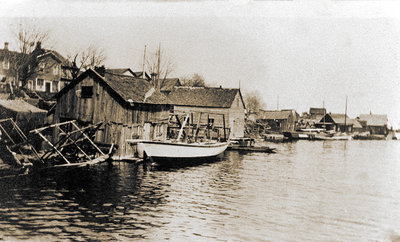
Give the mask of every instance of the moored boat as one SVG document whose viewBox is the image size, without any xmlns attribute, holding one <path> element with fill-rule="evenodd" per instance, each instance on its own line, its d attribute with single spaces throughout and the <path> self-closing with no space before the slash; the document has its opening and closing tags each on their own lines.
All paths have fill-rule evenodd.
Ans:
<svg viewBox="0 0 400 242">
<path fill-rule="evenodd" d="M 211 159 L 216 157 L 221 154 L 226 150 L 228 146 L 228 142 L 215 142 L 187 143 L 178 142 L 156 141 L 139 141 L 137 148 L 138 154 L 140 158 L 148 158 L 153 161 L 157 163 L 162 163 L 174 161 L 187 161 L 205 159 Z"/>
<path fill-rule="evenodd" d="M 180 164 L 184 165 L 199 161 L 205 161 L 203 162 L 211 161 L 226 150 L 229 144 L 229 139 L 226 140 L 225 123 L 223 125 L 223 138 L 218 137 L 218 140 L 202 141 L 198 142 L 196 136 L 199 132 L 200 125 L 193 126 L 193 115 L 191 120 L 190 118 L 189 113 L 185 118 L 183 122 L 179 121 L 178 115 L 174 115 L 177 119 L 178 123 L 180 127 L 178 137 L 175 139 L 168 139 L 159 141 L 155 140 L 128 140 L 126 141 L 132 145 L 136 145 L 137 151 L 139 158 L 157 163 L 160 165 L 171 165 Z M 209 129 L 210 125 L 208 122 L 205 129 Z M 200 113 L 199 118 L 200 123 L 202 113 Z M 190 137 L 190 133 L 194 134 L 194 136 Z M 225 118 L 223 115 L 223 120 L 225 122 Z M 192 124 L 188 123 L 190 119 Z M 192 128 L 192 132 L 188 131 Z"/>
</svg>

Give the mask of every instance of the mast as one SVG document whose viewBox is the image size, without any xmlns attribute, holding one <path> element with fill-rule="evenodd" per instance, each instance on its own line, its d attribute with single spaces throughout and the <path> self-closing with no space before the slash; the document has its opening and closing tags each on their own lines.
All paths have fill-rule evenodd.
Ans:
<svg viewBox="0 0 400 242">
<path fill-rule="evenodd" d="M 325 107 L 325 103 L 323 100 L 323 109 L 324 113 L 323 120 L 323 128 L 325 128 L 325 121 L 326 111 Z"/>
<path fill-rule="evenodd" d="M 346 99 L 345 112 L 345 121 L 344 119 L 345 123 L 345 134 L 347 131 L 346 123 L 347 111 L 347 96 L 346 94 Z"/>
<path fill-rule="evenodd" d="M 156 87 L 157 89 L 160 88 L 159 77 L 160 79 L 160 49 L 161 44 L 159 42 L 159 45 L 157 55 L 157 82 Z"/>
<path fill-rule="evenodd" d="M 143 63 L 143 69 L 141 70 L 143 70 L 142 74 L 142 78 L 145 79 L 145 63 L 146 49 L 146 44 L 144 48 Z"/>
</svg>

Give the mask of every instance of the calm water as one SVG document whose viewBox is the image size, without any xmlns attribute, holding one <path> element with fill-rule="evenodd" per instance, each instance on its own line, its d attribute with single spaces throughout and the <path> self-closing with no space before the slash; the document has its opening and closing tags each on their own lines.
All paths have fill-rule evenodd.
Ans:
<svg viewBox="0 0 400 242">
<path fill-rule="evenodd" d="M 283 241 L 333 241 L 387 241 L 400 239 L 400 141 L 365 141 L 313 142 L 305 141 L 295 143 L 271 144 L 278 149 L 278 154 L 243 154 L 228 151 L 219 162 L 192 167 L 166 170 L 148 169 L 128 163 L 116 163 L 112 168 L 106 165 L 15 179 L 0 179 L 0 240 L 127 240 L 142 239 L 156 241 L 160 240 L 199 241 L 258 241 L 262 240 Z"/>
</svg>

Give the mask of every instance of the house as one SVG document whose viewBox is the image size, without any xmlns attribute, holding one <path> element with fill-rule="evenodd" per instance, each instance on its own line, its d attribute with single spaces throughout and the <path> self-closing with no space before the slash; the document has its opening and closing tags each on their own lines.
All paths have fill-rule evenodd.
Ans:
<svg viewBox="0 0 400 242">
<path fill-rule="evenodd" d="M 169 93 L 168 97 L 173 107 L 174 113 L 199 113 L 201 112 L 207 114 L 208 119 L 207 123 L 212 123 L 214 127 L 221 128 L 223 127 L 223 117 L 224 115 L 226 128 L 230 128 L 231 137 L 243 137 L 244 135 L 245 106 L 240 89 L 205 87 L 176 87 Z"/>
<path fill-rule="evenodd" d="M 12 118 L 18 125 L 24 133 L 28 133 L 29 131 L 38 127 L 42 126 L 45 122 L 47 111 L 38 108 L 22 100 L 0 100 L 0 118 Z"/>
<path fill-rule="evenodd" d="M 261 110 L 258 116 L 258 122 L 262 122 L 267 124 L 270 126 L 270 130 L 273 131 L 278 132 L 293 131 L 296 129 L 296 125 L 299 118 L 299 116 L 295 110 L 291 109 L 287 110 Z"/>
<path fill-rule="evenodd" d="M 357 119 L 361 124 L 363 128 L 363 131 L 368 131 L 371 133 L 369 134 L 387 135 L 388 133 L 388 120 L 387 115 L 366 114 L 361 114 Z"/>
<path fill-rule="evenodd" d="M 8 49 L 9 43 L 7 42 L 4 43 L 4 48 L 0 50 L 0 92 L 4 93 L 6 88 L 11 84 L 12 86 L 16 86 L 18 77 L 18 74 L 14 67 L 15 67 L 15 63 L 19 58 L 22 54 L 15 51 L 12 51 Z"/>
<path fill-rule="evenodd" d="M 107 68 L 107 72 L 114 73 L 112 74 L 126 75 L 138 78 L 142 78 L 150 81 L 151 79 L 150 75 L 146 72 L 144 78 L 143 77 L 143 72 L 135 72 L 133 71 L 129 68 Z"/>
<path fill-rule="evenodd" d="M 57 52 L 52 50 L 43 49 L 40 42 L 37 42 L 36 46 L 32 53 L 31 52 L 30 59 L 28 65 L 28 72 L 27 83 L 25 87 L 29 90 L 36 92 L 40 96 L 45 99 L 51 98 L 55 93 L 59 92 L 62 88 L 70 83 L 72 79 L 71 69 L 71 65 L 67 59 Z"/>
<path fill-rule="evenodd" d="M 320 120 L 326 113 L 326 109 L 324 108 L 317 108 L 311 107 L 309 111 L 309 119 L 313 119 L 316 120 L 314 119 Z"/>
<path fill-rule="evenodd" d="M 168 94 L 176 87 L 177 87 L 181 86 L 179 78 L 166 78 L 164 79 L 163 79 L 161 87 L 161 92 L 166 93 L 164 94 Z"/>
<path fill-rule="evenodd" d="M 143 79 L 124 75 L 120 75 L 109 72 L 98 73 L 95 70 L 89 69 L 63 89 L 56 95 L 57 103 L 54 112 L 54 123 L 75 119 L 82 124 L 95 124 L 99 122 L 104 122 L 104 124 L 96 135 L 95 142 L 102 144 L 109 145 L 114 144 L 119 147 L 115 155 L 120 158 L 134 157 L 135 149 L 126 143 L 126 139 L 144 139 L 148 140 L 161 139 L 165 139 L 167 131 L 170 106 L 166 96 L 153 88 L 149 82 Z"/>
<path fill-rule="evenodd" d="M 339 132 L 353 132 L 353 129 L 355 125 L 358 129 L 360 124 L 355 123 L 358 121 L 351 119 L 346 115 L 344 114 L 337 114 L 327 113 L 325 116 L 320 119 L 319 123 L 315 124 L 317 128 L 326 128 L 326 130 L 331 130 Z"/>
</svg>

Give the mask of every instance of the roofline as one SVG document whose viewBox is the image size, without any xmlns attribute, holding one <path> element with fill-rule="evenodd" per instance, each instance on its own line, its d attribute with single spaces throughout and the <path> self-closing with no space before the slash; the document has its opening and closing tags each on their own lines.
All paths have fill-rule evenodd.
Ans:
<svg viewBox="0 0 400 242">
<path fill-rule="evenodd" d="M 38 58 L 38 59 L 49 54 L 53 55 L 54 57 L 60 61 L 60 63 L 63 63 L 63 59 L 62 61 L 61 58 L 56 55 L 53 51 L 48 51 L 50 52 L 47 52 L 43 54 L 37 56 L 36 58 Z"/>
<path fill-rule="evenodd" d="M 209 108 L 224 108 L 229 109 L 230 107 L 229 105 L 229 107 L 213 106 L 205 106 L 191 105 L 187 105 L 175 104 L 171 104 L 169 105 L 178 106 L 193 107 Z"/>
<path fill-rule="evenodd" d="M 79 76 L 74 80 L 72 81 L 59 92 L 55 95 L 54 94 L 53 98 L 57 99 L 61 96 L 66 92 L 68 91 L 77 84 L 87 77 L 91 75 L 95 76 L 92 78 L 96 78 L 101 82 L 109 89 L 112 94 L 116 95 L 116 99 L 122 102 L 129 107 L 131 107 L 131 103 L 126 101 L 122 96 L 107 84 L 107 83 L 101 75 L 91 68 L 87 70 Z M 172 105 L 168 103 L 160 104 L 142 102 L 132 102 L 137 104 L 156 105 Z M 115 74 L 109 73 L 110 74 L 114 75 Z M 137 77 L 132 77 L 135 78 Z"/>
</svg>

